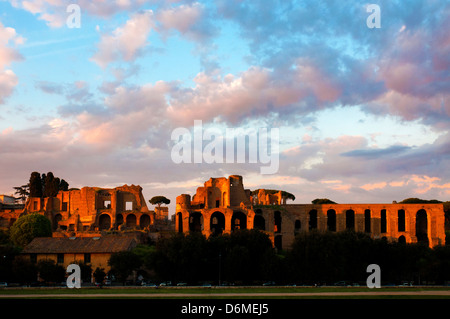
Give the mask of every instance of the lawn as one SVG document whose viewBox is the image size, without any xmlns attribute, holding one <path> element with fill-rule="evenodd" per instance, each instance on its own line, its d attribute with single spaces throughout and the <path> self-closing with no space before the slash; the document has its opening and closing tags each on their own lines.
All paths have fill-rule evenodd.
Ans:
<svg viewBox="0 0 450 319">
<path fill-rule="evenodd" d="M 370 289 L 366 287 L 231 287 L 227 288 L 219 287 L 166 287 L 162 288 L 146 287 L 87 287 L 78 289 L 60 288 L 6 288 L 0 289 L 0 297 L 4 298 L 8 296 L 14 297 L 33 298 L 70 298 L 71 295 L 83 298 L 106 298 L 110 297 L 115 298 L 222 298 L 236 298 L 240 299 L 245 298 L 450 298 L 450 287 L 386 287 L 378 289 Z M 370 295 L 340 295 L 340 293 L 358 293 L 356 292 L 369 293 L 377 292 L 382 294 L 376 296 Z M 434 295 L 421 295 L 421 292 L 438 292 Z M 392 295 L 383 295 L 384 292 L 389 293 L 395 292 L 400 294 Z M 446 293 L 446 295 L 437 295 L 440 292 Z M 325 293 L 324 296 L 317 295 L 317 293 Z M 410 295 L 413 292 L 418 294 Z"/>
</svg>

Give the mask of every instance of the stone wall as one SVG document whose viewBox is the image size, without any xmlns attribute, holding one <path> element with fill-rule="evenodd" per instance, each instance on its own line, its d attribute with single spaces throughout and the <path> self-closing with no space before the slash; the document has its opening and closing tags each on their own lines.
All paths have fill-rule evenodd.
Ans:
<svg viewBox="0 0 450 319">
<path fill-rule="evenodd" d="M 281 191 L 274 194 L 267 194 L 261 189 L 258 195 L 257 205 L 252 205 L 250 192 L 244 189 L 241 176 L 233 175 L 228 178 L 212 178 L 205 183 L 203 187 L 199 187 L 192 202 L 189 195 L 184 194 L 177 197 L 176 205 L 175 228 L 177 232 L 199 231 L 208 236 L 232 232 L 237 229 L 258 229 L 267 233 L 276 248 L 287 249 L 292 245 L 296 234 L 315 230 L 320 231 L 343 231 L 349 229 L 360 232 L 365 232 L 375 239 L 384 238 L 390 241 L 401 241 L 407 243 L 426 242 L 431 247 L 445 244 L 444 212 L 442 204 L 326 204 L 322 205 L 306 204 L 286 204 Z"/>
</svg>

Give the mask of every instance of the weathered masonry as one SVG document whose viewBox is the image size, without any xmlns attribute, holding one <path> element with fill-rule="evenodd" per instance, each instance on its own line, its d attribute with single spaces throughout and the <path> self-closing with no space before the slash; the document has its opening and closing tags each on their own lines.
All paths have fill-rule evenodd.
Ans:
<svg viewBox="0 0 450 319">
<path fill-rule="evenodd" d="M 241 176 L 232 175 L 228 178 L 212 178 L 199 187 L 193 197 L 187 194 L 183 194 L 177 197 L 176 204 L 175 229 L 179 232 L 201 232 L 207 237 L 231 232 L 237 229 L 258 229 L 268 234 L 275 247 L 279 249 L 285 249 L 290 247 L 297 233 L 316 230 L 337 232 L 347 230 L 369 233 L 372 238 L 385 238 L 390 241 L 397 241 L 407 243 L 425 242 L 431 247 L 445 244 L 444 220 L 443 204 L 325 204 L 321 205 L 307 204 L 286 204 L 281 191 L 277 194 L 266 194 L 261 190 L 257 196 L 251 196 L 250 190 L 244 189 Z"/>
<path fill-rule="evenodd" d="M 31 197 L 27 202 L 24 213 L 38 212 L 49 218 L 52 223 L 53 230 L 72 231 L 76 232 L 110 230 L 113 229 L 145 229 L 154 223 L 155 216 L 155 212 L 149 210 L 142 194 L 142 187 L 133 185 L 126 185 L 113 188 L 84 187 L 80 189 L 59 192 L 56 197 L 41 198 Z"/>
</svg>

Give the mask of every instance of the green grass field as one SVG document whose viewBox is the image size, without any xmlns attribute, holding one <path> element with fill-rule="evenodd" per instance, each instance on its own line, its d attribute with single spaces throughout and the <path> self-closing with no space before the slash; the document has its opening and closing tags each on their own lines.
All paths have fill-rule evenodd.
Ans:
<svg viewBox="0 0 450 319">
<path fill-rule="evenodd" d="M 321 287 L 317 288 L 311 287 L 244 287 L 220 288 L 212 287 L 208 288 L 202 287 L 174 287 L 170 288 L 138 287 L 91 287 L 87 288 L 74 289 L 64 288 L 6 288 L 0 289 L 0 298 L 70 298 L 74 297 L 81 298 L 209 298 L 231 298 L 235 299 L 254 298 L 333 298 L 431 298 L 450 298 L 450 287 L 388 287 L 377 289 L 370 289 L 366 287 Z"/>
</svg>

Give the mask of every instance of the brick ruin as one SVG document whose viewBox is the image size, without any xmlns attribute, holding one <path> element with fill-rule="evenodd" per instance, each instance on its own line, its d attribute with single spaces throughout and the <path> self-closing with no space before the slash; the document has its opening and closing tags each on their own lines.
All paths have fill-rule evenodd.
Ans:
<svg viewBox="0 0 450 319">
<path fill-rule="evenodd" d="M 445 216 L 442 204 L 287 204 L 282 191 L 275 192 L 262 189 L 255 195 L 248 189 L 244 188 L 242 177 L 238 175 L 232 175 L 228 177 L 211 178 L 198 188 L 192 197 L 188 194 L 182 194 L 176 198 L 176 209 L 172 224 L 168 217 L 168 207 L 162 207 L 149 210 L 142 194 L 142 186 L 126 185 L 114 188 L 86 187 L 59 192 L 56 197 L 44 198 L 31 197 L 27 201 L 24 209 L 13 209 L 0 211 L 0 228 L 9 228 L 15 220 L 24 214 L 37 212 L 49 218 L 55 236 L 97 236 L 103 232 L 120 234 L 125 231 L 137 230 L 149 233 L 174 231 L 179 232 L 201 232 L 207 237 L 231 232 L 238 229 L 257 229 L 266 233 L 277 249 L 288 249 L 293 242 L 296 234 L 315 230 L 322 231 L 343 231 L 347 229 L 368 233 L 373 238 L 385 238 L 390 241 L 398 241 L 406 243 L 426 242 L 431 247 L 445 244 Z"/>
<path fill-rule="evenodd" d="M 176 211 L 175 228 L 177 232 L 201 232 L 207 236 L 229 233 L 237 229 L 258 229 L 266 233 L 277 249 L 288 249 L 294 241 L 295 235 L 303 231 L 342 231 L 348 229 L 368 233 L 373 238 L 385 238 L 390 241 L 398 241 L 406 243 L 426 242 L 431 247 L 445 244 L 445 233 L 444 226 L 445 218 L 442 204 L 286 204 L 286 200 L 280 191 L 274 194 L 268 194 L 263 190 L 259 190 L 258 195 L 252 196 L 250 190 L 244 188 L 241 176 L 231 175 L 228 179 L 224 177 L 218 178 L 212 178 L 199 187 L 193 197 L 188 194 L 182 194 L 176 198 Z"/>
<path fill-rule="evenodd" d="M 80 189 L 73 189 L 66 191 L 61 191 L 54 197 L 30 197 L 27 201 L 23 210 L 13 212 L 9 211 L 0 213 L 0 225 L 7 229 L 20 215 L 37 212 L 47 217 L 51 222 L 54 236 L 71 236 L 81 234 L 85 236 L 96 236 L 103 231 L 150 230 L 154 231 L 163 228 L 168 214 L 168 207 L 155 208 L 155 211 L 149 210 L 142 193 L 142 187 L 133 185 L 125 185 L 114 188 L 84 187 Z"/>
</svg>

